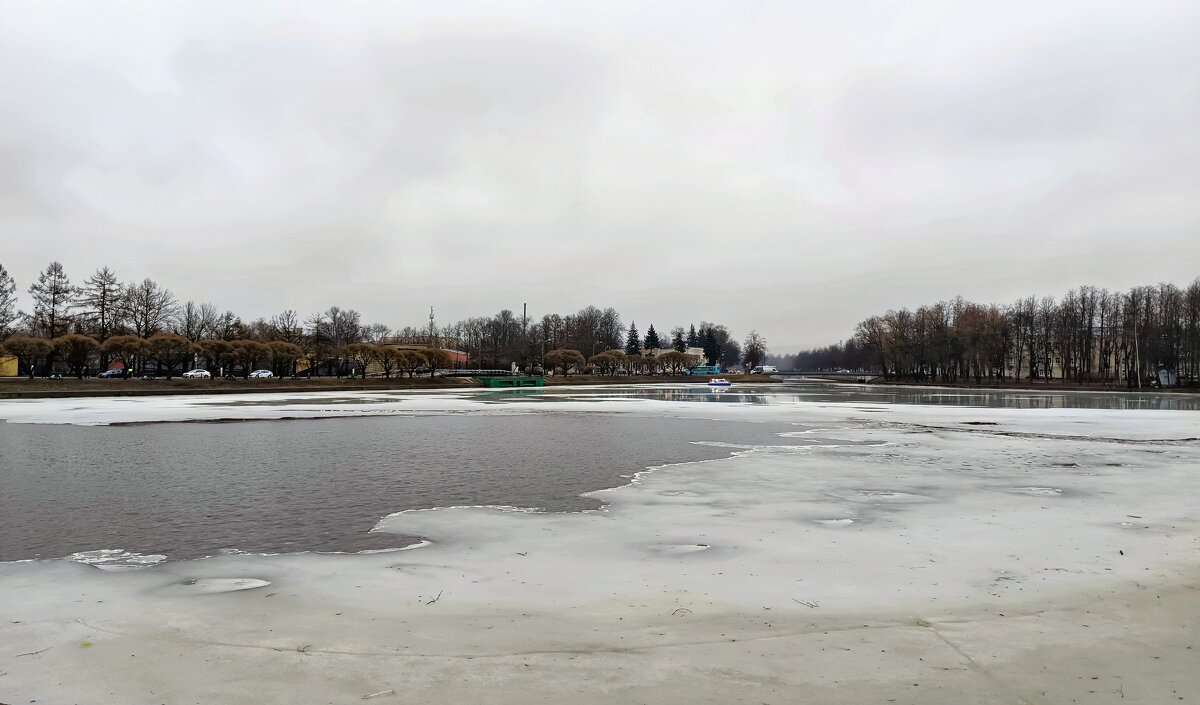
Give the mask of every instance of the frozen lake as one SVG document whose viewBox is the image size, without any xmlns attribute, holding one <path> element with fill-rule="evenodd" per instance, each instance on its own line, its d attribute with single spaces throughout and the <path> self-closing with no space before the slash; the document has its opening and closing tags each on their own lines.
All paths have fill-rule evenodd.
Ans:
<svg viewBox="0 0 1200 705">
<path fill-rule="evenodd" d="M 1194 500 L 1200 493 L 1200 415 L 1191 396 L 995 393 L 782 385 L 717 393 L 686 387 L 556 389 L 536 392 L 72 399 L 0 404 L 6 496 L 4 539 L 8 556 L 57 555 L 100 548 L 176 558 L 134 570 L 112 570 L 139 557 L 125 555 L 103 567 L 64 560 L 0 562 L 0 700 L 112 702 L 350 702 L 389 690 L 415 702 L 737 702 L 791 702 L 800 690 L 822 702 L 871 703 L 921 685 L 900 703 L 1169 702 L 1196 691 L 1194 587 L 1200 543 Z M 312 550 L 402 547 L 417 537 L 427 540 L 407 550 L 324 556 Z M 230 545 L 252 552 L 190 559 Z"/>
<path fill-rule="evenodd" d="M 0 479 L 5 489 L 0 501 L 0 560 L 61 557 L 75 553 L 120 548 L 132 553 L 181 559 L 211 555 L 227 549 L 258 553 L 316 550 L 350 552 L 403 546 L 416 539 L 369 532 L 383 516 L 400 510 L 463 505 L 504 505 L 568 512 L 601 506 L 580 494 L 625 483 L 628 476 L 651 465 L 724 457 L 729 451 L 688 441 L 768 443 L 786 424 L 747 424 L 589 412 L 539 413 L 485 413 L 213 423 L 183 423 L 85 427 L 41 424 L 0 424 Z"/>
<path fill-rule="evenodd" d="M 254 553 L 309 551 L 355 552 L 404 546 L 418 537 L 369 532 L 382 517 L 397 511 L 454 506 L 489 505 L 556 511 L 595 509 L 601 502 L 582 494 L 623 484 L 629 476 L 650 466 L 725 457 L 729 445 L 760 446 L 780 442 L 780 434 L 793 429 L 786 410 L 813 403 L 854 404 L 865 413 L 880 413 L 869 405 L 906 404 L 985 408 L 1154 410 L 1195 408 L 1200 400 L 1182 395 L 1051 392 L 981 392 L 800 383 L 740 388 L 719 394 L 697 386 L 561 389 L 434 395 L 381 394 L 149 399 L 87 399 L 7 402 L 0 430 L 0 560 L 66 557 L 108 562 L 195 558 L 232 550 Z M 697 409 L 707 405 L 769 407 L 771 415 L 722 413 L 720 418 L 670 412 L 680 404 Z"/>
</svg>

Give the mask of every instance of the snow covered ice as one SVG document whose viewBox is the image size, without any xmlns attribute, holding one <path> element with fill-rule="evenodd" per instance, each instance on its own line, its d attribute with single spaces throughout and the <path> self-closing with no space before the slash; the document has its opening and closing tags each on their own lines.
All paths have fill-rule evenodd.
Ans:
<svg viewBox="0 0 1200 705">
<path fill-rule="evenodd" d="M 729 702 L 753 690 L 756 702 L 792 702 L 799 687 L 823 702 L 858 702 L 925 680 L 925 702 L 1044 702 L 1074 695 L 1078 674 L 1028 673 L 1050 651 L 1068 660 L 1072 649 L 1125 674 L 1123 696 L 1136 692 L 1144 703 L 1175 701 L 1170 692 L 1200 692 L 1194 667 L 1163 674 L 1093 642 L 1136 629 L 1160 664 L 1182 663 L 1197 630 L 1194 610 L 1162 617 L 1195 583 L 1199 535 L 1195 512 L 1200 480 L 1200 413 L 1186 411 L 1030 410 L 836 403 L 704 404 L 626 399 L 485 404 L 468 394 L 338 395 L 334 398 L 222 400 L 190 398 L 50 400 L 0 406 L 0 415 L 12 422 L 79 424 L 402 413 L 520 413 L 597 412 L 791 423 L 796 430 L 767 445 L 731 445 L 725 459 L 648 468 L 623 486 L 592 493 L 605 507 L 580 513 L 543 513 L 491 507 L 459 507 L 400 512 L 382 519 L 374 530 L 427 538 L 412 550 L 350 555 L 228 555 L 108 572 L 74 561 L 0 563 L 0 699 L 117 702 L 347 702 L 390 689 L 414 702 L 468 702 L 488 694 L 494 702 L 627 702 L 634 696 L 657 702 Z M 1122 613 L 1104 614 L 1114 599 L 1126 606 Z M 1115 687 L 1095 702 L 1117 701 Z M 1148 585 L 1159 601 L 1142 603 Z"/>
</svg>

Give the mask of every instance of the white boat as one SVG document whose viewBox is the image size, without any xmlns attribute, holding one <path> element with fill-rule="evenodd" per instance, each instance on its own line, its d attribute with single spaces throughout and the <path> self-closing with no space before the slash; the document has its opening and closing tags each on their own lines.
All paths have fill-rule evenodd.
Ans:
<svg viewBox="0 0 1200 705">
<path fill-rule="evenodd" d="M 707 385 L 710 387 L 731 387 L 733 383 L 723 378 L 713 378 L 708 381 Z"/>
</svg>

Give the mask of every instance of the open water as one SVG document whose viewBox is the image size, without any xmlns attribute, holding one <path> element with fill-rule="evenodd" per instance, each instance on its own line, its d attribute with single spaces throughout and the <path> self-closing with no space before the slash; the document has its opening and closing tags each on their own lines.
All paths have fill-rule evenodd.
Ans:
<svg viewBox="0 0 1200 705">
<path fill-rule="evenodd" d="M 787 424 L 597 412 L 557 410 L 555 401 L 632 399 L 731 404 L 791 404 L 800 401 L 1038 408 L 1198 409 L 1200 400 L 1193 395 L 1048 392 L 984 392 L 799 383 L 734 389 L 719 395 L 696 385 L 481 392 L 473 398 L 498 405 L 516 399 L 545 401 L 544 412 L 524 414 L 462 414 L 292 420 L 88 426 L 0 423 L 0 561 L 59 557 L 111 548 L 184 560 L 230 549 L 258 553 L 305 551 L 357 551 L 399 547 L 408 542 L 404 537 L 369 532 L 384 515 L 407 509 L 469 505 L 499 505 L 555 511 L 595 510 L 600 503 L 579 494 L 622 484 L 629 475 L 654 465 L 724 457 L 730 449 L 701 443 L 763 444 L 777 442 Z M 265 403 L 224 399 L 226 405 Z"/>
</svg>

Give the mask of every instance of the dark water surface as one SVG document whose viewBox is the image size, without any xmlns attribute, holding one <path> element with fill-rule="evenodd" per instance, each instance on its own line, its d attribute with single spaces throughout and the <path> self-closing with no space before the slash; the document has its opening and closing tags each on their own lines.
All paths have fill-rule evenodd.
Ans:
<svg viewBox="0 0 1200 705">
<path fill-rule="evenodd" d="M 208 423 L 164 423 L 102 427 L 0 423 L 0 560 L 55 557 L 99 549 L 121 549 L 179 559 L 209 555 L 230 547 L 250 552 L 355 551 L 405 545 L 404 537 L 367 533 L 381 517 L 400 510 L 460 505 L 507 505 L 565 512 L 599 506 L 579 494 L 624 483 L 624 477 L 652 465 L 724 457 L 729 449 L 693 444 L 697 441 L 755 444 L 780 442 L 775 434 L 794 428 L 785 424 L 670 418 L 648 415 L 559 411 L 555 402 L 614 399 L 784 406 L 800 402 L 871 404 L 921 404 L 1007 408 L 1200 409 L 1200 395 L 960 390 L 790 382 L 773 385 L 741 385 L 719 394 L 699 385 L 489 391 L 471 395 L 476 400 L 501 406 L 514 400 L 543 402 L 540 414 L 463 414 Z M 269 401 L 197 398 L 196 405 L 247 406 L 313 402 L 311 397 L 296 395 Z M 373 404 L 387 399 L 366 397 L 322 398 L 328 404 Z"/>
<path fill-rule="evenodd" d="M 600 502 L 577 495 L 622 484 L 624 476 L 656 464 L 724 457 L 728 450 L 688 442 L 776 443 L 784 425 L 719 422 L 597 413 L 535 413 L 233 422 L 229 423 L 174 423 L 95 427 L 0 423 L 0 560 L 66 556 L 74 552 L 117 548 L 178 559 L 210 555 L 229 547 L 251 552 L 355 551 L 404 545 L 409 542 L 390 534 L 367 534 L 382 516 L 405 509 L 482 504 L 573 510 L 598 507 Z"/>
<path fill-rule="evenodd" d="M 710 390 L 700 385 L 676 385 L 609 387 L 604 389 L 556 388 L 495 391 L 482 394 L 480 398 L 496 401 L 551 401 L 571 397 L 573 401 L 611 399 L 617 398 L 675 401 L 755 404 L 787 404 L 800 402 L 863 403 L 1034 409 L 1200 410 L 1200 394 L 1185 392 L 1141 392 L 1016 389 L 1010 390 L 843 384 L 792 379 L 778 384 L 740 384 L 728 390 Z"/>
</svg>

